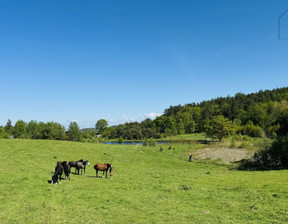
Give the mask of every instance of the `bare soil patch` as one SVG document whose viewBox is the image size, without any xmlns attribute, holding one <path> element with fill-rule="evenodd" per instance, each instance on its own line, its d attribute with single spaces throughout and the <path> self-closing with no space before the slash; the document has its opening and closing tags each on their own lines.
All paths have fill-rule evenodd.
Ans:
<svg viewBox="0 0 288 224">
<path fill-rule="evenodd" d="M 248 159 L 252 157 L 253 156 L 253 152 L 242 149 L 219 148 L 207 148 L 196 151 L 194 154 L 195 158 L 202 160 L 209 159 L 216 160 L 220 159 L 224 161 L 225 163 L 229 163 L 239 161 L 243 159 Z"/>
</svg>

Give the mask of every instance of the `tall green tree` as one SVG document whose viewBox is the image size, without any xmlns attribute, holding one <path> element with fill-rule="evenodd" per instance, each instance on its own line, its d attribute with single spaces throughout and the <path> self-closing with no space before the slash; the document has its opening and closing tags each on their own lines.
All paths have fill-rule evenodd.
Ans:
<svg viewBox="0 0 288 224">
<path fill-rule="evenodd" d="M 98 120 L 95 126 L 96 131 L 101 134 L 108 126 L 108 122 L 104 119 L 99 119 L 101 120 Z"/>
<path fill-rule="evenodd" d="M 18 120 L 15 124 L 13 131 L 13 134 L 15 138 L 27 138 L 27 124 L 22 120 Z"/>
<path fill-rule="evenodd" d="M 69 139 L 69 140 L 74 141 L 80 141 L 81 139 L 81 132 L 79 127 L 77 123 L 78 122 L 73 121 L 75 122 L 71 122 L 69 126 L 67 134 Z"/>
<path fill-rule="evenodd" d="M 11 136 L 6 132 L 4 127 L 0 126 L 0 139 L 4 138 L 8 138 Z"/>
<path fill-rule="evenodd" d="M 217 138 L 219 142 L 221 142 L 223 138 L 223 137 L 234 134 L 237 129 L 237 126 L 234 124 L 228 119 L 221 115 L 217 115 L 219 116 L 215 116 L 208 122 L 207 122 L 205 126 L 206 132 L 207 135 L 214 138 Z"/>
<path fill-rule="evenodd" d="M 27 127 L 27 131 L 30 138 L 35 139 L 40 139 L 41 137 L 41 133 L 39 129 L 37 121 L 31 120 L 32 121 L 28 122 Z"/>
<path fill-rule="evenodd" d="M 11 135 L 13 131 L 13 128 L 12 123 L 10 119 L 9 118 L 4 128 L 6 132 L 7 133 Z"/>
</svg>

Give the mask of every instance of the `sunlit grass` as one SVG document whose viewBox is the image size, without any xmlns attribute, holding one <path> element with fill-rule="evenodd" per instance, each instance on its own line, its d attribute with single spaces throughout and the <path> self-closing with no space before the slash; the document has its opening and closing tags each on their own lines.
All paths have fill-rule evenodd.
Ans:
<svg viewBox="0 0 288 224">
<path fill-rule="evenodd" d="M 189 145 L 165 145 L 161 151 L 159 146 L 151 147 L 119 145 L 111 145 L 50 141 L 16 140 L 0 140 L 0 152 L 3 163 L 0 167 L 1 176 L 0 185 L 0 223 L 288 223 L 288 217 L 288 184 L 288 171 L 248 172 L 231 170 L 226 166 L 207 164 L 194 161 L 190 163 L 185 155 L 185 151 L 196 150 L 197 146 Z M 62 179 L 62 184 L 50 185 L 48 181 L 50 180 L 57 161 L 88 159 L 91 165 L 86 169 L 86 175 L 71 175 L 71 181 Z M 116 167 L 113 179 L 95 178 L 94 163 L 104 163 L 110 162 Z"/>
</svg>

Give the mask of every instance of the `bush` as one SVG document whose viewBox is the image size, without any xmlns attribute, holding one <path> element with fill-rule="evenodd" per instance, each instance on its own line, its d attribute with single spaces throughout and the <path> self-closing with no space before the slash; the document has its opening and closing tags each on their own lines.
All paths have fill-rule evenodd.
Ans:
<svg viewBox="0 0 288 224">
<path fill-rule="evenodd" d="M 264 131 L 261 128 L 261 127 L 253 125 L 254 124 L 246 124 L 246 125 L 241 127 L 241 130 L 242 134 L 247 135 L 251 137 L 261 137 L 264 135 Z"/>
<path fill-rule="evenodd" d="M 146 138 L 143 142 L 143 146 L 155 147 L 156 146 L 156 142 L 154 138 L 150 138 L 149 140 L 147 139 Z"/>
<path fill-rule="evenodd" d="M 124 142 L 124 139 L 120 136 L 118 139 L 118 143 L 121 144 L 125 143 Z"/>
<path fill-rule="evenodd" d="M 271 158 L 272 162 L 278 166 L 282 166 L 288 168 L 288 136 L 284 136 L 286 137 L 280 137 L 275 141 L 273 142 L 271 147 L 267 152 L 270 157 L 271 155 Z"/>
<path fill-rule="evenodd" d="M 233 138 L 230 145 L 231 150 L 233 148 L 237 148 L 237 146 L 235 138 Z"/>
<path fill-rule="evenodd" d="M 263 141 L 263 142 L 260 147 L 260 150 L 255 153 L 253 157 L 253 162 L 249 161 L 244 161 L 240 164 L 239 169 L 244 169 L 248 167 L 250 168 L 248 169 L 255 169 L 260 170 L 267 169 L 284 168 L 288 168 L 288 136 L 282 136 L 284 137 L 280 137 L 276 140 L 270 145 L 269 141 Z"/>
</svg>

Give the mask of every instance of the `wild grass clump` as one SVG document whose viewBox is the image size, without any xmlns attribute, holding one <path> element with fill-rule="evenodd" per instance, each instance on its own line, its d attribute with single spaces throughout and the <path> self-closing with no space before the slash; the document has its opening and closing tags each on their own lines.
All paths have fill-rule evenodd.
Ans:
<svg viewBox="0 0 288 224">
<path fill-rule="evenodd" d="M 153 138 L 149 138 L 151 139 L 145 139 L 143 142 L 143 146 L 146 147 L 144 146 L 148 147 L 146 146 L 151 147 L 156 147 L 156 140 Z"/>
<path fill-rule="evenodd" d="M 237 148 L 237 146 L 235 138 L 232 138 L 231 143 L 229 148 L 234 149 L 232 148 Z"/>
</svg>

